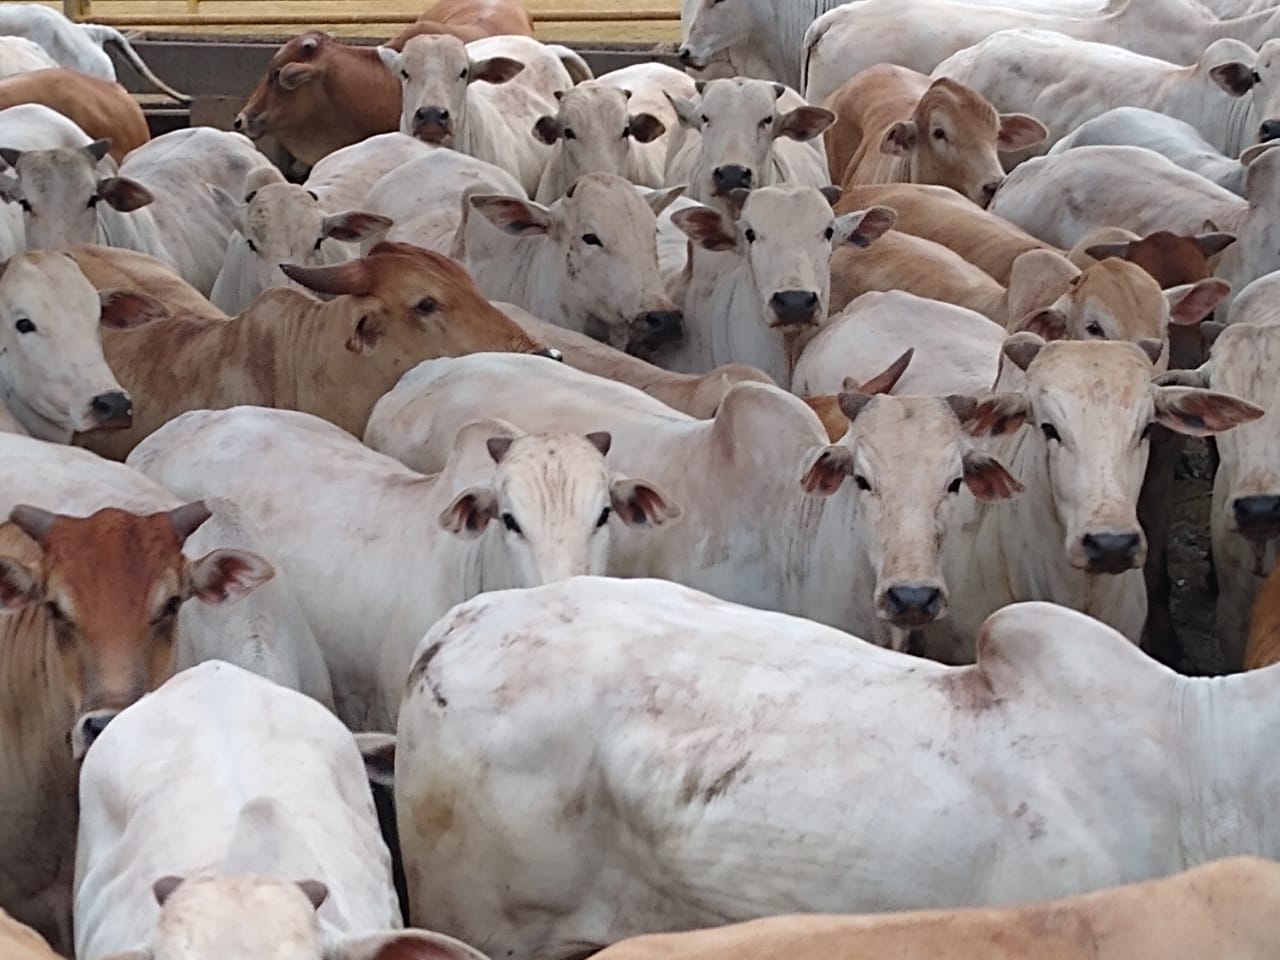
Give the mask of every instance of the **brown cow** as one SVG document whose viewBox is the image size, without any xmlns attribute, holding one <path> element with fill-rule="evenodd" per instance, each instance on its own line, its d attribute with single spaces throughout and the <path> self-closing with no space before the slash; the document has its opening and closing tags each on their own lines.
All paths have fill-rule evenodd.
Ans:
<svg viewBox="0 0 1280 960">
<path fill-rule="evenodd" d="M 838 117 L 826 135 L 825 142 L 832 178 L 846 186 L 902 182 L 943 185 L 985 208 L 1005 177 L 997 151 L 1016 151 L 1044 142 L 1049 133 L 1042 123 L 1024 114 L 999 114 L 981 94 L 948 77 L 935 80 L 912 70 L 892 64 L 879 64 L 858 73 L 827 98 L 823 105 Z"/>
<path fill-rule="evenodd" d="M 1009 285 L 1013 262 L 1022 254 L 1033 249 L 1055 250 L 1001 218 L 982 209 L 951 190 L 943 187 L 913 184 L 889 184 L 852 187 L 846 187 L 835 209 L 840 214 L 880 205 L 892 208 L 898 214 L 894 230 L 930 240 L 944 246 L 981 269 L 1002 284 Z"/>
<path fill-rule="evenodd" d="M 168 265 L 152 257 L 127 249 L 87 244 L 67 251 L 76 262 L 87 279 L 103 295 L 103 315 L 108 326 L 132 326 L 145 321 L 176 316 L 213 322 L 227 320 L 227 315 L 215 307 L 193 287 L 180 278 Z M 122 309 L 128 312 L 128 320 L 117 316 Z M 128 294 L 143 294 L 143 299 L 130 298 Z"/>
<path fill-rule="evenodd" d="M 41 104 L 71 119 L 93 140 L 110 139 L 109 155 L 118 162 L 131 150 L 149 141 L 150 135 L 148 124 L 141 108 L 132 96 L 118 83 L 85 74 L 73 69 L 58 68 L 23 73 L 0 81 L 0 109 L 28 103 Z"/>
<path fill-rule="evenodd" d="M 324 302 L 294 289 L 278 288 L 262 293 L 247 311 L 223 323 L 178 318 L 157 320 L 131 329 L 104 329 L 106 361 L 133 398 L 135 413 L 132 429 L 115 431 L 110 442 L 96 434 L 78 434 L 74 442 L 112 459 L 123 460 L 138 442 L 179 414 L 192 409 L 219 409 L 245 404 L 308 411 L 361 437 L 373 405 L 407 370 L 423 360 L 482 351 L 537 352 L 542 347 L 484 298 L 462 266 L 442 255 L 405 244 L 382 242 L 365 257 L 330 267 L 284 267 L 291 279 L 335 299 Z"/>
<path fill-rule="evenodd" d="M 211 515 L 200 501 L 167 512 L 142 516 L 110 507 L 85 518 L 62 517 L 31 506 L 17 506 L 0 530 L 0 611 L 12 614 L 0 620 L 0 681 L 5 683 L 4 707 L 0 712 L 0 806 L 6 813 L 0 820 L 0 902 L 17 919 L 34 927 L 67 957 L 72 949 L 70 903 L 77 821 L 76 786 L 77 762 L 114 715 L 168 679 L 174 669 L 178 609 L 193 596 L 213 605 L 241 597 L 272 576 L 272 567 L 257 555 L 220 549 L 192 562 L 182 555 L 183 541 Z"/>
<path fill-rule="evenodd" d="M 270 134 L 300 162 L 310 166 L 331 152 L 378 134 L 399 130 L 401 109 L 401 81 L 383 65 L 375 47 L 345 45 L 324 32 L 310 31 L 290 39 L 273 56 L 270 67 L 235 119 L 234 128 L 255 140 Z M 443 0 L 385 45 L 398 51 L 413 35 L 449 33 L 467 42 L 487 36 L 514 34 L 533 36 L 528 15 L 515 0 Z"/>
<path fill-rule="evenodd" d="M 1244 670 L 1254 670 L 1280 662 L 1280 566 L 1277 566 L 1264 581 L 1256 596 L 1250 619 L 1244 659 Z"/>
</svg>

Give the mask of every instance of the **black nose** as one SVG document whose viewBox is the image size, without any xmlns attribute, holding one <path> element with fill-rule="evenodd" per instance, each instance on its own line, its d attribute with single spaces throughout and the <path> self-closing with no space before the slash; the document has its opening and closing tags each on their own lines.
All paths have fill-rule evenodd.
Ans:
<svg viewBox="0 0 1280 960">
<path fill-rule="evenodd" d="M 1081 539 L 1090 572 L 1115 573 L 1121 572 L 1133 568 L 1141 543 L 1141 536 L 1136 533 L 1118 533 L 1114 534 L 1087 534 Z"/>
<path fill-rule="evenodd" d="M 752 171 L 745 167 L 736 165 L 726 165 L 714 169 L 712 175 L 714 191 L 717 195 L 724 194 L 736 189 L 751 189 L 753 176 Z"/>
<path fill-rule="evenodd" d="M 683 313 L 678 310 L 648 312 L 641 317 L 642 324 L 641 335 L 644 342 L 650 346 L 679 341 L 683 336 Z"/>
<path fill-rule="evenodd" d="M 116 714 L 105 712 L 100 712 L 85 717 L 81 724 L 83 736 L 86 746 L 96 741 L 105 730 L 108 725 L 114 718 Z"/>
<path fill-rule="evenodd" d="M 1261 142 L 1267 142 L 1275 139 L 1280 138 L 1280 119 L 1269 119 L 1262 122 L 1260 126 L 1260 138 Z"/>
<path fill-rule="evenodd" d="M 113 427 L 126 428 L 132 425 L 132 403 L 129 395 L 121 391 L 113 391 L 95 396 L 91 402 L 91 412 L 98 425 L 102 427 Z"/>
<path fill-rule="evenodd" d="M 886 609 L 890 620 L 898 626 L 917 626 L 929 623 L 936 619 L 942 607 L 942 591 L 937 587 L 925 585 L 901 585 L 888 588 L 885 593 Z"/>
<path fill-rule="evenodd" d="M 241 116 L 237 115 L 233 122 L 233 128 L 237 131 L 241 130 L 243 126 L 243 120 Z"/>
<path fill-rule="evenodd" d="M 1237 498 L 1233 501 L 1232 508 L 1238 530 L 1246 536 L 1254 535 L 1267 536 L 1273 535 L 1280 530 L 1280 496 L 1272 495 L 1254 495 Z"/>
<path fill-rule="evenodd" d="M 770 299 L 770 305 L 779 325 L 801 325 L 815 322 L 820 299 L 818 294 L 812 291 L 792 290 L 774 293 Z"/>
<path fill-rule="evenodd" d="M 448 124 L 450 119 L 450 114 L 447 109 L 436 107 L 421 107 L 416 110 L 414 114 L 415 123 L 422 125 L 435 125 L 444 126 Z"/>
<path fill-rule="evenodd" d="M 678 52 L 678 57 L 681 62 L 687 64 L 691 61 L 692 57 L 691 50 L 687 47 L 682 46 Z"/>
</svg>

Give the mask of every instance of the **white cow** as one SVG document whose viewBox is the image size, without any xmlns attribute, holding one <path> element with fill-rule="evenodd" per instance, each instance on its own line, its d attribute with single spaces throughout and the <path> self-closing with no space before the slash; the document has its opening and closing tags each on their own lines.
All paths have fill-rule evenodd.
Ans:
<svg viewBox="0 0 1280 960">
<path fill-rule="evenodd" d="M 652 538 L 622 537 L 610 561 L 610 571 L 627 576 L 661 576 L 761 607 L 794 611 L 902 647 L 911 628 L 945 614 L 948 588 L 938 569 L 938 546 L 960 501 L 978 497 L 997 502 L 1021 489 L 998 461 L 976 451 L 960 425 L 976 405 L 970 398 L 897 398 L 847 391 L 838 401 L 851 426 L 837 445 L 829 444 L 826 431 L 806 404 L 772 386 L 742 383 L 729 391 L 712 420 L 692 420 L 629 387 L 555 364 L 534 365 L 515 355 L 487 354 L 420 364 L 377 404 L 366 431 L 365 441 L 421 471 L 436 469 L 468 420 L 500 411 L 528 431 L 603 423 L 617 438 L 618 462 L 627 469 L 638 463 L 681 503 L 687 517 L 681 525 Z"/>
<path fill-rule="evenodd" d="M 573 88 L 572 79 L 556 54 L 529 37 L 495 37 L 466 44 L 450 35 L 419 35 L 406 42 L 401 53 L 387 47 L 377 48 L 384 65 L 403 81 L 401 131 L 428 142 L 445 145 L 499 166 L 516 176 L 529 196 L 534 194 L 550 155 L 548 147 L 532 135 L 538 118 L 554 111 L 554 93 Z M 488 49 L 497 47 L 503 54 L 480 59 Z M 508 82 L 520 74 L 518 82 Z M 506 53 L 517 53 L 519 60 Z"/>
<path fill-rule="evenodd" d="M 1217 151 L 1234 157 L 1258 139 L 1259 126 L 1268 111 L 1257 95 L 1242 96 L 1250 88 L 1229 82 L 1222 65 L 1242 61 L 1254 63 L 1254 50 L 1238 40 L 1217 40 L 1186 67 L 1103 43 L 1089 41 L 1042 29 L 1003 30 L 947 58 L 934 69 L 933 76 L 955 79 L 980 92 L 1001 111 L 1027 111 L 1048 126 L 1050 133 L 1041 153 L 1091 119 L 1119 106 L 1142 107 L 1191 124 Z"/>
<path fill-rule="evenodd" d="M 713 208 L 697 206 L 678 211 L 672 219 L 693 242 L 684 289 L 685 338 L 677 345 L 659 354 L 659 365 L 683 372 L 700 373 L 722 364 L 739 361 L 760 368 L 783 388 L 790 388 L 792 369 L 805 343 L 828 318 L 831 249 L 846 244 L 863 248 L 873 243 L 894 223 L 895 213 L 884 206 L 835 216 L 827 197 L 812 187 L 784 185 L 749 191 L 736 222 Z"/>
<path fill-rule="evenodd" d="M 431 154 L 400 164 L 376 182 L 361 202 L 361 208 L 395 221 L 385 239 L 405 242 L 447 254 L 454 253 L 457 236 L 464 219 L 467 194 L 496 194 L 525 199 L 527 195 L 518 180 L 505 170 L 488 162 L 453 150 L 437 149 Z M 365 251 L 373 244 L 371 239 L 364 244 Z"/>
<path fill-rule="evenodd" d="M 231 665 L 214 661 L 182 672 L 118 717 L 89 752 L 80 778 L 81 817 L 76 856 L 75 927 L 77 956 L 99 960 L 212 960 L 231 957 L 300 960 L 485 960 L 482 954 L 448 937 L 403 927 L 392 879 L 391 856 L 381 836 L 360 750 L 342 723 L 308 699 Z"/>
<path fill-rule="evenodd" d="M 39 45 L 24 37 L 0 35 L 0 79 L 38 70 L 56 68 L 60 65 Z"/>
<path fill-rule="evenodd" d="M 424 477 L 363 445 L 343 430 L 307 414 L 241 406 L 224 412 L 196 411 L 173 420 L 135 448 L 128 462 L 171 489 L 194 489 L 234 497 L 274 546 L 280 564 L 298 589 L 300 601 L 329 664 L 339 715 L 355 729 L 391 730 L 413 647 L 426 629 L 452 605 L 483 590 L 542 583 L 587 572 L 604 573 L 612 513 L 622 525 L 658 525 L 679 516 L 679 509 L 646 482 L 612 476 L 603 461 L 611 443 L 606 435 L 525 437 L 501 421 L 479 422 L 458 437 L 457 454 L 439 476 Z M 360 554 L 360 566 L 334 577 L 329 559 L 335 548 Z M 349 507 L 362 504 L 356 519 Z M 371 605 L 374 595 L 389 599 Z"/>
<path fill-rule="evenodd" d="M 66 444 L 76 432 L 127 427 L 132 423 L 132 401 L 109 368 L 103 354 L 99 323 L 103 313 L 102 298 L 69 255 L 51 251 L 35 251 L 14 256 L 0 270 L 0 398 L 28 435 Z M 127 297 L 118 298 L 107 322 L 128 312 Z"/>
<path fill-rule="evenodd" d="M 1194 126 L 1165 114 L 1139 107 L 1117 107 L 1086 121 L 1065 137 L 1057 142 L 1049 153 L 1054 154 L 1082 146 L 1104 146 L 1109 145 L 1142 147 L 1160 154 L 1185 169 L 1202 176 L 1238 196 L 1244 196 L 1246 166 L 1238 160 L 1225 156 L 1201 136 Z"/>
<path fill-rule="evenodd" d="M 235 195 L 214 187 L 215 200 L 234 229 L 227 240 L 210 298 L 215 307 L 232 316 L 247 310 L 257 296 L 270 288 L 289 286 L 304 290 L 281 271 L 280 264 L 321 266 L 345 262 L 360 252 L 352 243 L 384 237 L 393 220 L 356 209 L 326 215 L 313 193 L 298 185 L 288 184 L 274 166 L 254 171 L 245 181 L 243 193 Z"/>
<path fill-rule="evenodd" d="M 468 197 L 452 256 L 464 263 L 483 292 L 492 299 L 514 303 L 538 317 L 579 332 L 585 332 L 616 347 L 642 354 L 681 336 L 682 316 L 667 294 L 658 269 L 656 217 L 681 194 L 683 187 L 651 192 L 610 174 L 590 174 L 580 179 L 566 196 L 547 207 L 511 195 L 473 194 Z"/>
<path fill-rule="evenodd" d="M 1257 47 L 1280 32 L 1280 8 L 1228 20 L 1219 20 L 1196 0 L 1165 0 L 1158 4 L 1118 2 L 1090 17 L 1065 9 L 1053 13 L 993 5 L 974 5 L 962 0 L 861 0 L 835 8 L 817 18 L 806 32 L 802 56 L 805 96 L 813 102 L 820 102 L 848 78 L 878 62 L 891 62 L 928 74 L 948 57 L 1002 30 L 1025 28 L 1052 30 L 1080 39 L 1110 44 L 1181 65 L 1195 61 L 1215 39 L 1232 38 Z"/>
<path fill-rule="evenodd" d="M 718 203 L 732 191 L 786 183 L 817 187 L 829 186 L 831 179 L 821 135 L 836 119 L 831 111 L 805 103 L 796 92 L 779 83 L 737 78 L 706 83 L 697 102 L 676 98 L 672 100 L 682 128 L 681 135 L 671 137 L 666 164 L 666 182 L 688 184 L 688 197 L 704 203 Z"/>
<path fill-rule="evenodd" d="M 444 149 L 399 132 L 376 135 L 328 154 L 313 166 L 304 185 L 315 197 L 321 208 L 328 212 L 358 207 L 370 190 L 379 179 L 402 164 Z"/>
<path fill-rule="evenodd" d="M 1249 283 L 1237 293 L 1232 303 L 1228 319 L 1231 323 L 1242 323 L 1265 324 L 1280 321 L 1280 269 L 1264 275 Z"/>
<path fill-rule="evenodd" d="M 1003 351 L 1008 374 L 996 383 L 996 393 L 983 401 L 974 421 L 995 436 L 985 449 L 1002 460 L 1026 487 L 1027 493 L 999 511 L 966 500 L 956 521 L 967 535 L 949 539 L 943 549 L 943 574 L 953 589 L 950 617 L 926 627 L 924 645 L 929 655 L 946 662 L 970 662 L 983 620 L 1003 605 L 1023 600 L 1050 600 L 1098 617 L 1137 644 L 1146 618 L 1146 594 L 1142 571 L 1147 542 L 1136 516 L 1136 505 L 1148 459 L 1150 429 L 1157 423 L 1175 432 L 1195 436 L 1209 436 L 1262 416 L 1262 410 L 1234 396 L 1202 390 L 1157 386 L 1151 382 L 1160 343 L 1045 341 L 1031 333 L 1018 333 L 1006 341 Z"/>
<path fill-rule="evenodd" d="M 675 127 L 678 119 L 670 98 L 693 99 L 698 94 L 693 80 L 679 71 L 660 63 L 639 63 L 610 72 L 557 95 L 560 104 L 554 114 L 538 118 L 534 135 L 553 149 L 534 198 L 547 204 L 561 197 L 576 180 L 588 173 L 612 173 L 644 186 L 663 187 L 669 131 Z"/>
<path fill-rule="evenodd" d="M 234 502 L 210 496 L 204 503 L 211 515 L 183 544 L 183 554 L 192 561 L 230 547 L 250 562 L 241 574 L 252 592 L 230 604 L 185 603 L 179 610 L 175 670 L 211 659 L 229 661 L 312 697 L 332 709 L 333 701 L 329 675 L 316 640 L 300 616 L 298 601 L 283 571 L 269 563 L 272 553 L 259 532 Z M 0 436 L 0 513 L 5 515 L 19 503 L 44 504 L 70 515 L 87 516 L 104 507 L 116 507 L 143 514 L 175 509 L 185 501 L 135 470 L 75 447 L 64 447 L 22 437 Z"/>
<path fill-rule="evenodd" d="M 120 165 L 120 174 L 141 184 L 155 199 L 146 209 L 154 221 L 163 248 L 177 268 L 178 274 L 205 296 L 209 296 L 223 263 L 229 238 L 238 225 L 218 201 L 216 190 L 242 197 L 248 177 L 260 171 L 277 170 L 249 139 L 241 134 L 202 126 L 168 132 L 131 151 Z"/>
<path fill-rule="evenodd" d="M 33 3 L 7 5 L 0 9 L 0 34 L 25 37 L 45 50 L 58 66 L 67 67 L 108 80 L 117 80 L 115 66 L 103 47 L 110 45 L 116 48 L 126 61 L 145 80 L 167 95 L 181 103 L 189 103 L 191 98 L 173 89 L 157 77 L 118 30 L 105 25 L 73 22 L 56 10 Z"/>
<path fill-rule="evenodd" d="M 1280 777 L 1270 759 L 1280 719 L 1280 669 L 1211 680 L 1182 677 L 1147 657 L 1114 631 L 1074 611 L 1048 603 L 1017 604 L 986 620 L 977 665 L 954 669 L 885 651 L 809 621 L 738 607 L 666 582 L 581 578 L 568 583 L 483 596 L 454 610 L 422 640 L 401 714 L 396 786 L 401 840 L 415 916 L 437 929 L 482 943 L 495 958 L 559 960 L 639 934 L 709 927 L 771 914 L 867 912 L 1018 903 L 1167 875 L 1196 863 L 1239 852 L 1280 857 L 1280 829 L 1273 804 Z M 1088 929 L 1073 928 L 1085 947 L 1058 956 L 1090 956 Z"/>
</svg>

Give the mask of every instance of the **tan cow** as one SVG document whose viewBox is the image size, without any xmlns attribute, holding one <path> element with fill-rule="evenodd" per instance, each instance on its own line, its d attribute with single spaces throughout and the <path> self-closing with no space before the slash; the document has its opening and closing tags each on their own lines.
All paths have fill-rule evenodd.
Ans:
<svg viewBox="0 0 1280 960">
<path fill-rule="evenodd" d="M 71 119 L 93 140 L 110 139 L 110 154 L 118 163 L 131 150 L 150 140 L 148 124 L 139 103 L 119 84 L 70 69 L 58 68 L 26 73 L 0 81 L 0 109 L 28 103 L 42 104 Z"/>
<path fill-rule="evenodd" d="M 5 708 L 0 718 L 0 750 L 5 766 L 0 782 L 0 863 L 0 905 L 49 939 L 54 948 L 69 956 L 72 942 L 70 902 L 77 818 L 76 791 L 77 762 L 114 716 L 173 673 L 178 609 L 191 597 L 215 605 L 241 597 L 272 576 L 272 567 L 255 554 L 218 549 L 195 561 L 183 559 L 182 543 L 211 515 L 202 502 L 194 502 L 163 513 L 142 516 L 110 507 L 85 518 L 63 517 L 32 506 L 17 506 L 0 530 L 0 610 L 11 615 L 0 619 L 0 677 L 5 685 Z"/>
<path fill-rule="evenodd" d="M 385 44 L 398 50 L 402 49 L 406 41 L 417 35 L 449 34 L 467 42 L 491 36 L 512 35 L 534 36 L 533 25 L 528 13 L 518 0 L 440 0 L 425 12 L 414 22 Z"/>
<path fill-rule="evenodd" d="M 1280 864 L 1252 856 L 1213 861 L 1167 878 L 1110 888 L 1079 896 L 1012 907 L 917 911 L 861 915 L 797 915 L 779 916 L 685 933 L 655 934 L 622 941 L 598 953 L 599 960 L 942 960 L 1228 960 L 1270 960 L 1280 954 L 1280 929 L 1274 923 L 1275 910 L 1280 909 Z"/>
<path fill-rule="evenodd" d="M 1245 670 L 1259 669 L 1280 661 L 1280 566 L 1277 566 L 1266 579 L 1257 594 L 1252 611 L 1245 648 L 1244 665 Z"/>
<path fill-rule="evenodd" d="M 60 956 L 53 951 L 45 940 L 31 928 L 13 919 L 0 910 L 0 954 L 8 960 L 63 960 Z"/>
<path fill-rule="evenodd" d="M 87 245 L 67 250 L 90 283 L 103 295 L 104 316 L 110 326 L 119 326 L 175 316 L 213 322 L 226 320 L 227 316 L 175 273 L 171 267 L 152 257 L 131 250 L 97 245 Z M 122 307 L 127 307 L 131 320 L 115 319 L 116 313 Z M 144 295 L 149 301 L 144 304 L 136 298 L 126 298 L 125 294 Z"/>
<path fill-rule="evenodd" d="M 489 350 L 535 352 L 542 347 L 481 296 L 473 281 L 459 265 L 443 255 L 402 244 L 381 243 L 368 256 L 335 266 L 285 268 L 290 278 L 334 299 L 324 303 L 296 289 L 266 291 L 249 309 L 226 323 L 214 324 L 180 318 L 157 321 L 137 329 L 104 331 L 104 347 L 108 362 L 135 398 L 134 427 L 114 432 L 113 437 L 78 435 L 75 442 L 110 458 L 123 460 L 139 441 L 180 413 L 194 409 L 217 409 L 246 404 L 299 410 L 317 415 L 359 436 L 374 404 L 405 371 L 424 359 Z"/>
<path fill-rule="evenodd" d="M 888 206 L 897 212 L 896 230 L 928 239 L 947 247 L 1003 284 L 1009 284 L 1014 261 L 1024 252 L 1034 249 L 1056 250 L 1005 220 L 980 208 L 952 190 L 943 187 L 917 184 L 886 184 L 846 187 L 836 208 L 838 214 L 877 205 Z"/>
<path fill-rule="evenodd" d="M 1005 177 L 997 151 L 1014 151 L 1034 146 L 1046 140 L 1049 131 L 1036 119 L 1019 113 L 1000 114 L 981 94 L 948 77 L 935 80 L 907 68 L 886 63 L 861 71 L 828 97 L 823 105 L 838 117 L 825 139 L 831 177 L 845 186 L 900 182 L 942 185 L 985 208 Z"/>
</svg>

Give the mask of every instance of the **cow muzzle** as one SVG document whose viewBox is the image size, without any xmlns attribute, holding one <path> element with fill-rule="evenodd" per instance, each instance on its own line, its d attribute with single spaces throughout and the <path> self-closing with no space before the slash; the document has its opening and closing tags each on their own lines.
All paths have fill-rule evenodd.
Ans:
<svg viewBox="0 0 1280 960">
<path fill-rule="evenodd" d="M 234 130 L 254 140 L 261 138 L 263 134 L 262 125 L 259 118 L 251 116 L 246 111 L 242 111 L 236 115 L 233 124 Z"/>
<path fill-rule="evenodd" d="M 412 128 L 414 137 L 428 143 L 440 145 L 453 136 L 453 130 L 451 116 L 449 110 L 439 107 L 421 107 L 414 112 Z"/>
<path fill-rule="evenodd" d="M 682 310 L 659 310 L 645 313 L 633 319 L 629 325 L 628 350 L 637 353 L 650 353 L 663 345 L 679 342 L 683 337 L 684 320 Z"/>
<path fill-rule="evenodd" d="M 947 597 L 941 585 L 926 583 L 904 583 L 891 585 L 880 593 L 876 604 L 879 617 L 897 627 L 910 628 L 928 625 L 944 615 L 947 608 Z"/>
<path fill-rule="evenodd" d="M 108 391 L 92 398 L 83 417 L 84 431 L 103 429 L 126 429 L 132 426 L 133 418 L 133 408 L 130 396 L 122 391 Z"/>
<path fill-rule="evenodd" d="M 1141 566 L 1145 558 L 1145 542 L 1141 533 L 1136 531 L 1084 533 L 1079 542 L 1079 549 L 1073 557 L 1073 564 L 1091 574 L 1105 574 L 1116 575 Z"/>
<path fill-rule="evenodd" d="M 996 179 L 987 182 L 982 185 L 978 192 L 978 196 L 974 198 L 975 202 L 984 209 L 989 207 L 997 192 L 1003 182 L 1003 179 Z"/>
<path fill-rule="evenodd" d="M 73 759 L 79 761 L 83 759 L 88 750 L 103 732 L 111 721 L 118 715 L 119 711 L 111 709 L 100 709 L 91 711 L 81 715 L 71 733 L 71 743 Z"/>
<path fill-rule="evenodd" d="M 1280 119 L 1267 119 L 1262 122 L 1259 129 L 1259 142 L 1268 142 L 1276 139 L 1280 139 Z"/>
<path fill-rule="evenodd" d="M 738 165 L 726 165 L 715 168 L 712 172 L 712 178 L 713 194 L 718 197 L 726 196 L 734 190 L 741 189 L 750 190 L 753 184 L 754 174 L 749 168 Z"/>
<path fill-rule="evenodd" d="M 689 46 L 682 46 L 678 52 L 678 58 L 683 66 L 695 69 L 704 69 L 707 65 L 707 61 L 697 56 Z"/>
<path fill-rule="evenodd" d="M 1280 495 L 1250 495 L 1236 498 L 1232 502 L 1232 512 L 1237 532 L 1247 539 L 1261 541 L 1269 540 L 1280 536 Z"/>
<path fill-rule="evenodd" d="M 802 290 L 790 290 L 773 293 L 769 301 L 769 327 L 792 327 L 818 325 L 819 319 L 820 296 L 815 292 Z"/>
</svg>

